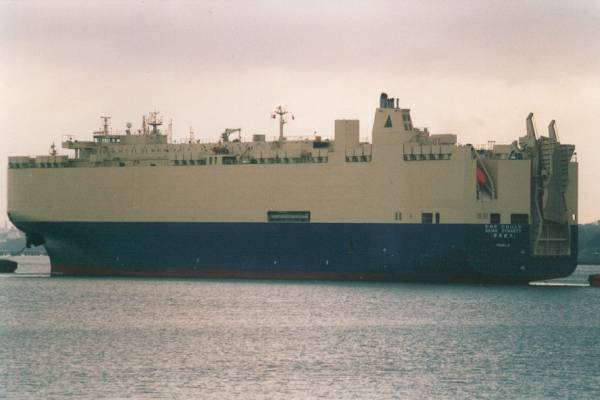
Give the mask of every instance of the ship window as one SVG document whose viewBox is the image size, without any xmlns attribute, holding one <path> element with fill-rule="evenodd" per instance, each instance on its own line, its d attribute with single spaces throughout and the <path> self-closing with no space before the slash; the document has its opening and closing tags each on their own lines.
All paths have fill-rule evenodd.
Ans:
<svg viewBox="0 0 600 400">
<path fill-rule="evenodd" d="M 511 224 L 528 224 L 529 222 L 529 218 L 528 214 L 511 214 Z"/>
<path fill-rule="evenodd" d="M 310 222 L 310 211 L 268 211 L 267 216 L 268 222 L 299 223 L 306 223 Z"/>
<path fill-rule="evenodd" d="M 501 222 L 501 217 L 499 213 L 491 213 L 490 216 L 490 224 L 500 224 Z"/>
<path fill-rule="evenodd" d="M 435 213 L 435 223 L 438 224 L 440 223 L 440 213 Z"/>
<path fill-rule="evenodd" d="M 391 128 L 392 126 L 391 116 L 389 114 L 385 123 L 385 128 Z"/>
<path fill-rule="evenodd" d="M 431 213 L 422 213 L 422 223 L 425 223 L 429 224 L 433 223 L 433 214 Z"/>
<path fill-rule="evenodd" d="M 398 211 L 396 212 L 395 213 L 395 220 L 397 221 L 401 221 L 402 219 L 402 213 Z"/>
</svg>

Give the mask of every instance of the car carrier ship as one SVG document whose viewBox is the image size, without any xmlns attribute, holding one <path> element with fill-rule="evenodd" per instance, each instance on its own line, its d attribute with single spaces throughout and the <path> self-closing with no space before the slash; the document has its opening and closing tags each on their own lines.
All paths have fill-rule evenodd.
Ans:
<svg viewBox="0 0 600 400">
<path fill-rule="evenodd" d="M 359 140 L 359 120 L 336 120 L 333 140 L 313 136 L 309 139 L 287 140 L 283 128 L 290 114 L 279 106 L 271 117 L 279 119 L 279 137 L 267 142 L 264 135 L 253 135 L 251 141 L 243 141 L 240 129 L 226 129 L 217 143 L 202 143 L 191 138 L 185 143 L 171 143 L 171 129 L 161 130 L 162 120 L 156 111 L 143 119 L 141 129 L 118 133 L 109 128 L 108 116 L 91 142 L 66 137 L 61 146 L 74 152 L 70 156 L 58 155 L 53 145 L 50 155 L 31 157 L 10 157 L 8 173 L 8 215 L 13 224 L 27 234 L 28 245 L 44 245 L 50 258 L 52 275 L 108 275 L 174 277 L 454 281 L 518 283 L 568 276 L 575 269 L 577 256 L 577 167 L 573 145 L 559 143 L 554 121 L 549 124 L 547 137 L 536 134 L 532 113 L 526 119 L 526 134 L 509 144 L 490 143 L 482 148 L 458 144 L 455 134 L 434 134 L 414 126 L 410 110 L 399 107 L 399 101 L 382 93 L 375 111 L 371 142 Z"/>
</svg>

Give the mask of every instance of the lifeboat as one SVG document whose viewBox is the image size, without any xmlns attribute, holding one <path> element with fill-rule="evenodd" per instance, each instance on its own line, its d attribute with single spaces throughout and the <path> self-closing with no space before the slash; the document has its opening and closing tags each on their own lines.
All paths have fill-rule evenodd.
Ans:
<svg viewBox="0 0 600 400">
<path fill-rule="evenodd" d="M 482 168 L 478 166 L 476 170 L 476 176 L 477 182 L 481 188 L 485 187 L 487 184 L 488 179 L 486 174 Z"/>
<path fill-rule="evenodd" d="M 593 274 L 588 276 L 588 281 L 590 285 L 591 286 L 600 287 L 600 274 Z"/>
</svg>

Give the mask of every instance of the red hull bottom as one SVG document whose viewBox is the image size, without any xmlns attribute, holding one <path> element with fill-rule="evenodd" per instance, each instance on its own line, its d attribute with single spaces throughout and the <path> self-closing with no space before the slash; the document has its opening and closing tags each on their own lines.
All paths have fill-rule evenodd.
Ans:
<svg viewBox="0 0 600 400">
<path fill-rule="evenodd" d="M 164 268 L 159 270 L 137 269 L 129 269 L 82 267 L 75 267 L 59 265 L 52 265 L 51 276 L 80 276 L 103 277 L 133 277 L 156 278 L 188 278 L 211 279 L 252 279 L 275 280 L 313 280 L 336 281 L 362 281 L 385 282 L 462 282 L 527 284 L 527 281 L 517 282 L 513 280 L 504 281 L 471 274 L 467 276 L 449 278 L 445 275 L 414 275 L 374 273 L 360 273 L 320 272 L 266 271 L 252 271 L 232 269 L 198 269 Z"/>
<path fill-rule="evenodd" d="M 265 271 L 250 271 L 226 269 L 204 269 L 200 270 L 171 268 L 166 268 L 159 270 L 149 270 L 143 269 L 123 270 L 111 268 L 91 268 L 67 267 L 60 265 L 52 266 L 51 276 L 110 276 L 133 277 L 156 277 L 187 278 L 226 279 L 263 279 L 286 280 L 359 280 L 375 281 L 406 280 L 400 277 L 387 274 L 361 274 L 330 272 L 287 272 Z"/>
</svg>

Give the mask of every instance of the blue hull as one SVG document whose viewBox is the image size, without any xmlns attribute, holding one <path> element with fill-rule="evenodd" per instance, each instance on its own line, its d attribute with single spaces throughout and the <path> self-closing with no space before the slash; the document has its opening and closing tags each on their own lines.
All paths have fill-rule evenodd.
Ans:
<svg viewBox="0 0 600 400">
<path fill-rule="evenodd" d="M 531 281 L 569 276 L 576 267 L 577 241 L 577 226 L 572 227 L 572 256 L 530 257 L 528 225 L 420 224 L 272 223 L 166 223 L 32 222 L 14 221 L 16 225 L 30 236 L 43 241 L 51 260 L 53 275 L 114 275 L 137 276 L 268 278 L 286 279 L 356 279 L 394 281 L 451 281 L 525 283 Z"/>
</svg>

